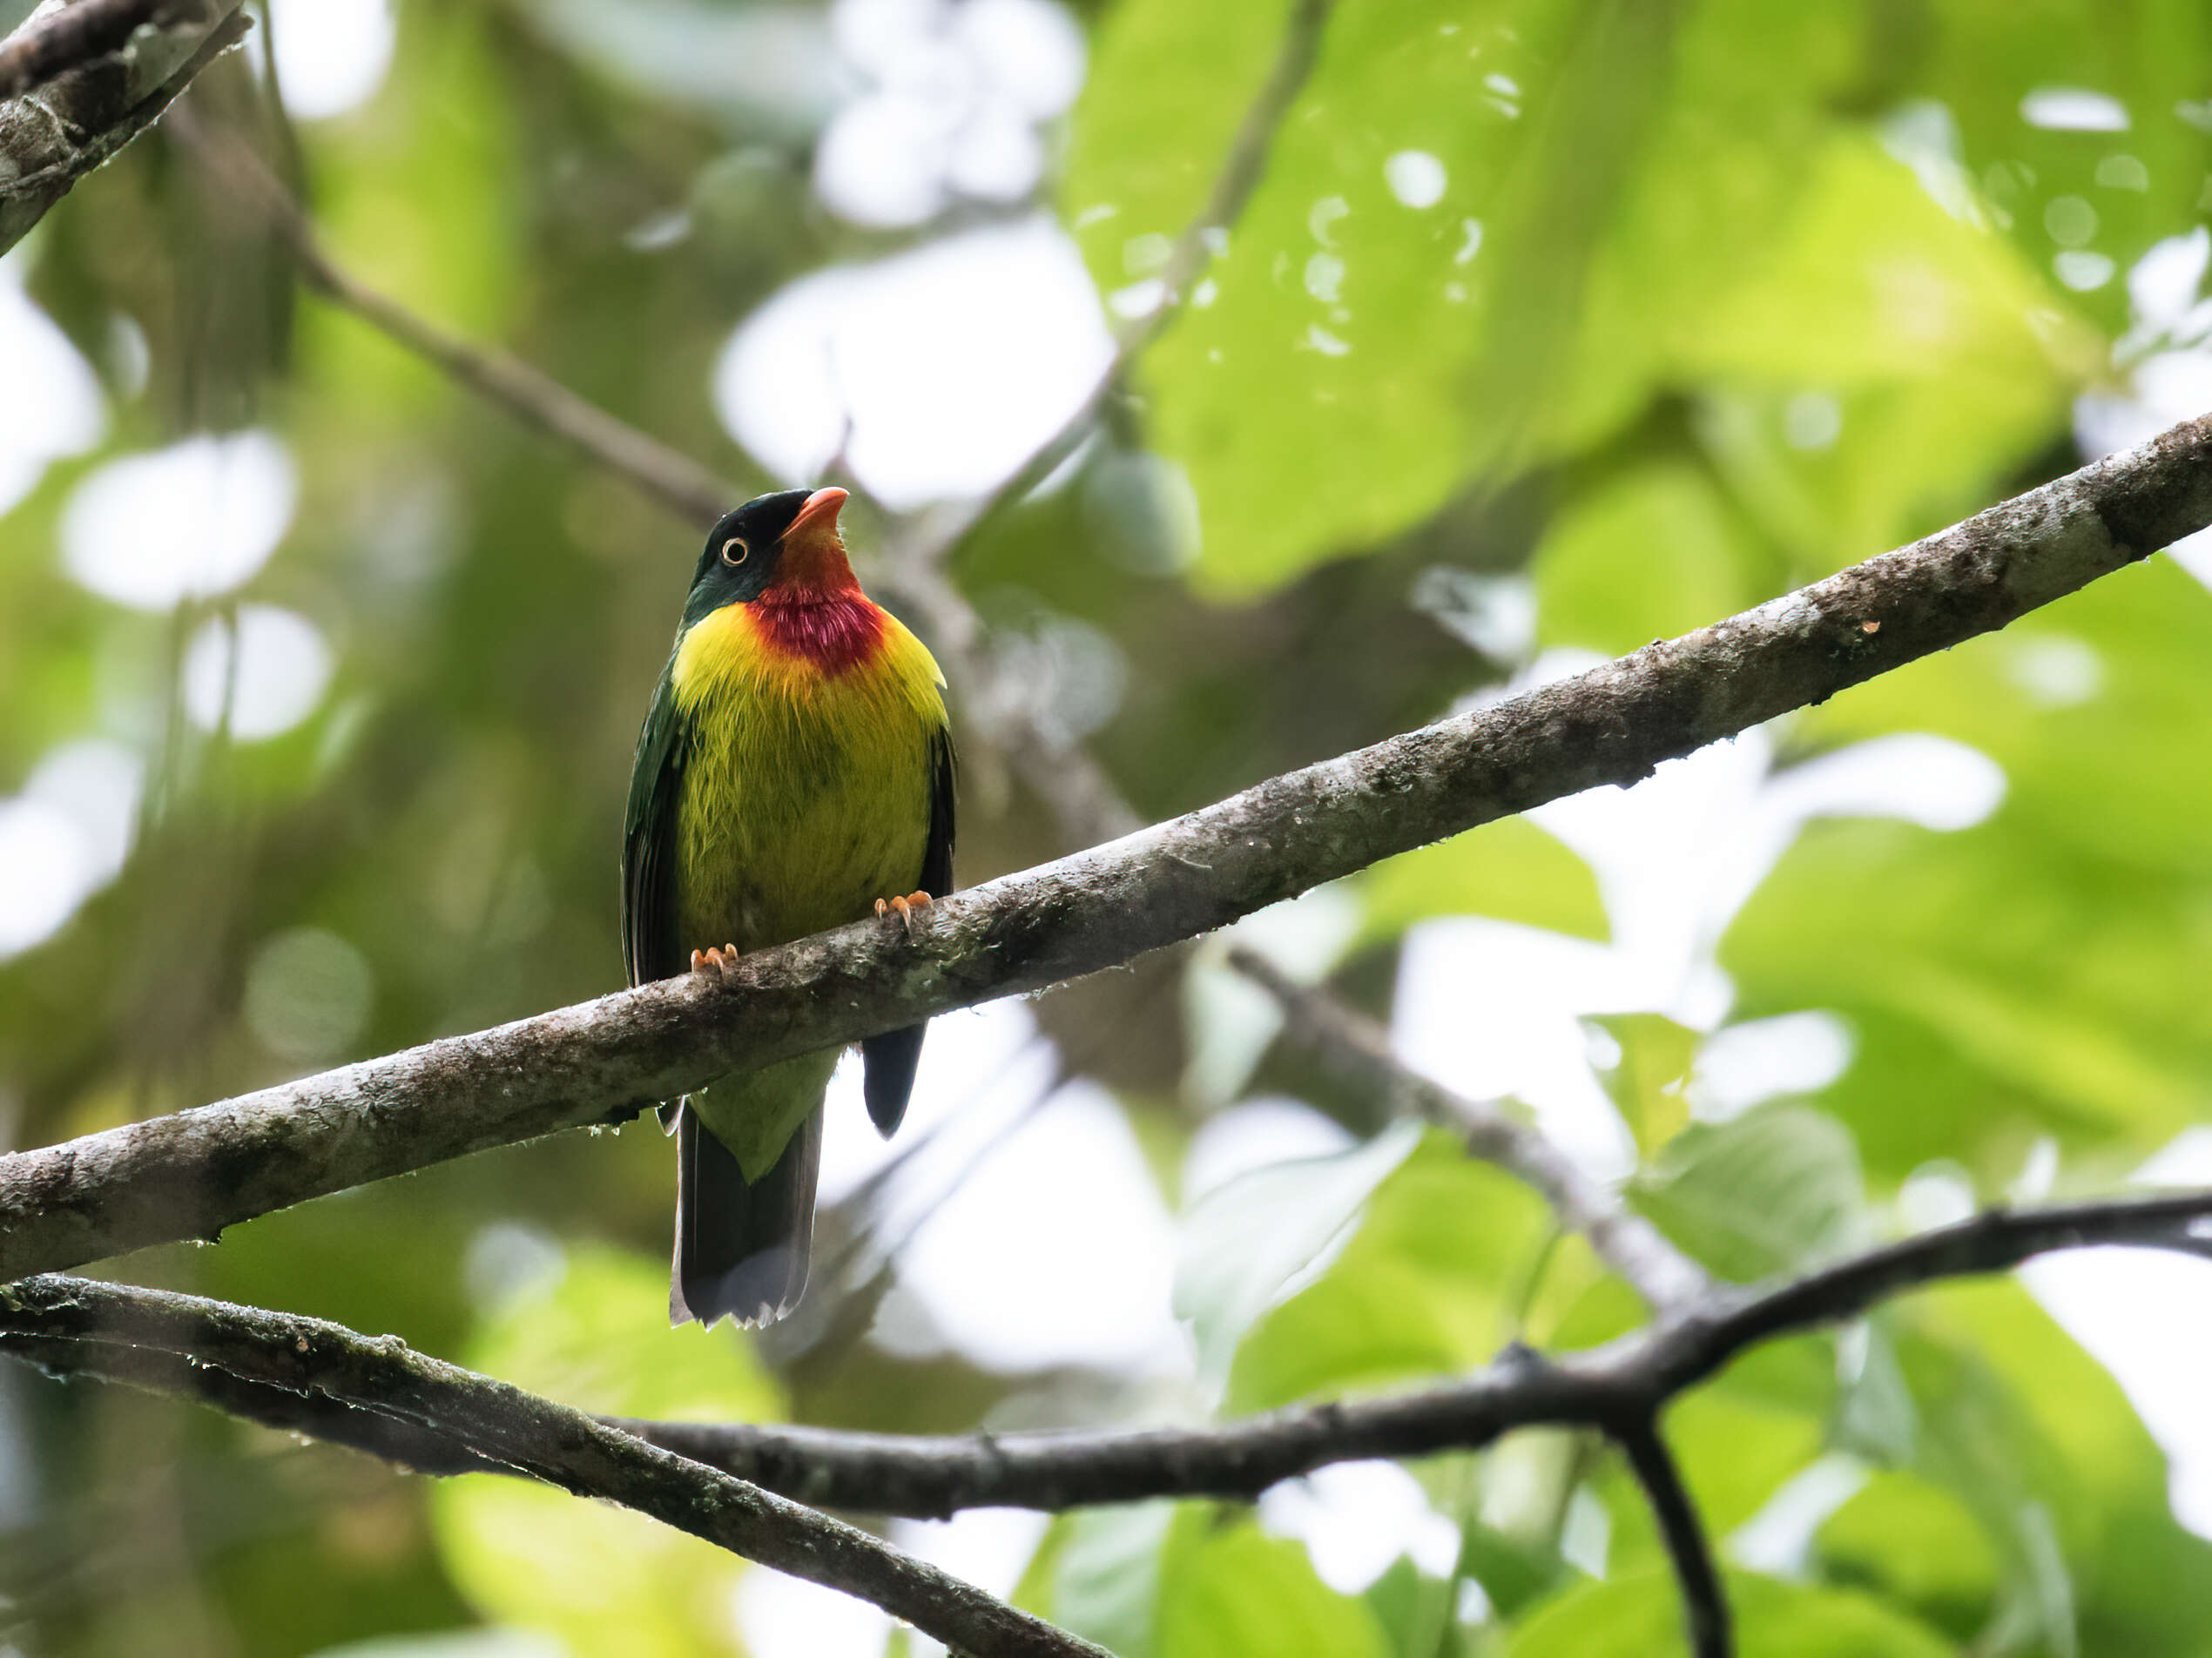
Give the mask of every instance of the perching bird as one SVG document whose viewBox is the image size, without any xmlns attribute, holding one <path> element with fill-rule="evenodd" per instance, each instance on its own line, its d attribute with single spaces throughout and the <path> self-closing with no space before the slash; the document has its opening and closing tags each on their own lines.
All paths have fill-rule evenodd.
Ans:
<svg viewBox="0 0 2212 1658">
<path fill-rule="evenodd" d="M 954 763 L 940 671 L 924 645 L 862 592 L 848 563 L 837 517 L 847 492 L 828 488 L 764 495 L 723 517 L 707 539 L 683 610 L 675 645 L 640 731 L 626 813 L 622 900 L 626 961 L 631 984 L 722 967 L 734 956 L 876 913 L 898 915 L 951 890 Z M 833 1050 L 722 1079 L 672 1106 L 679 1169 L 671 1322 L 767 1324 L 792 1310 L 806 1282 L 826 1090 L 838 1056 Z M 866 1104 L 877 1129 L 888 1136 L 904 1115 L 925 1035 L 919 1025 L 863 1041 Z"/>
</svg>

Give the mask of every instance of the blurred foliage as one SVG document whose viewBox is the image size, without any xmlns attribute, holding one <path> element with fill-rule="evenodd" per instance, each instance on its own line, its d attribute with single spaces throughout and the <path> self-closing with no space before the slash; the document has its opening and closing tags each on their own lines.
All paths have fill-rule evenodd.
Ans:
<svg viewBox="0 0 2212 1658">
<path fill-rule="evenodd" d="M 2098 408 L 2150 428 L 2208 375 L 2202 289 L 2212 177 L 2212 15 L 2199 0 L 1341 0 L 1242 220 L 1070 475 L 959 550 L 951 570 L 1006 654 L 1144 812 L 1163 813 L 1773 596 L 2074 465 Z M 0 841 L 21 870 L 57 821 L 106 823 L 113 851 L 31 937 L 0 933 L 0 1144 L 36 1145 L 601 993 L 617 985 L 613 857 L 634 725 L 666 648 L 692 534 L 291 281 L 282 250 L 158 128 L 57 209 L 4 268 L 87 364 L 103 414 L 97 438 L 50 441 L 0 520 Z M 1730 987 L 1718 1034 L 1675 1004 L 1589 1006 L 1594 1096 L 1617 1112 L 1632 1201 L 1720 1276 L 1747 1279 L 1833 1256 L 1906 1224 L 1908 1182 L 1966 1198 L 2108 1187 L 2212 1104 L 2212 772 L 2202 765 L 2212 596 L 2165 559 L 1777 725 L 1775 792 L 1866 738 L 1933 732 L 2002 767 L 2002 802 L 1968 826 L 1822 816 L 1695 943 Z M 910 226 L 848 224 L 810 182 L 824 126 L 872 76 L 895 7 L 408 0 L 388 72 L 359 108 L 291 128 L 257 59 L 225 61 L 189 100 L 296 179 L 334 256 L 423 314 L 510 349 L 744 485 L 770 482 L 717 418 L 711 366 L 736 325 L 795 280 L 1036 210 L 1058 215 L 1112 316 L 1138 309 L 1271 68 L 1291 6 L 1116 0 L 1072 6 L 1089 72 L 1030 201 L 959 198 Z M 344 1320 L 595 1409 L 927 1430 L 1232 1413 L 1458 1374 L 1515 1338 L 1574 1348 L 1633 1327 L 1634 1297 L 1511 1180 L 1410 1130 L 1216 1183 L 1182 1208 L 1177 1297 L 1200 1360 L 1177 1385 L 1075 1364 L 1008 1374 L 959 1351 L 897 1282 L 907 1222 L 865 1196 L 823 1218 L 824 1258 L 802 1326 L 757 1342 L 664 1327 L 668 1149 L 642 1129 L 489 1153 L 122 1264 L 133 1277 Z M 1757 1351 L 1677 1404 L 1664 1426 L 1724 1555 L 1746 1655 L 2212 1653 L 2212 1554 L 2172 1516 L 2163 1458 L 2116 1385 L 2013 1283 L 1917 1295 L 1845 1331 Z M 39 1655 L 737 1654 L 744 1566 L 629 1515 L 485 1476 L 435 1486 L 158 1400 L 0 1372 L 0 1648 Z M 1615 1459 L 1573 1434 L 1530 1434 L 1413 1471 L 1457 1557 L 1408 1547 L 1355 1593 L 1263 1513 L 1159 1503 L 1056 1519 L 1017 1596 L 1128 1657 L 1649 1655 L 1682 1649 L 1677 1598 L 1641 1497 Z M 1124 974 L 1039 1004 L 1063 1063 L 1109 1084 L 1171 1200 L 1204 1113 L 1262 1085 L 1368 1134 L 1378 1113 L 1268 1035 L 1202 959 Z M 1406 940 L 1487 918 L 1602 943 L 1631 936 L 1613 873 L 1554 819 L 1500 824 L 1363 873 L 1300 946 L 1354 1002 L 1387 1015 Z M 199 529 L 151 514 L 141 604 L 100 596 L 63 569 L 78 493 L 116 459 L 250 425 L 280 439 L 298 493 L 278 551 L 241 583 L 172 580 Z M 305 618 L 327 653 L 328 681 L 286 728 L 253 739 L 192 700 L 209 637 L 250 603 Z M 1729 1026 L 1812 1009 L 1840 1020 L 1851 1056 L 1832 1079 L 1715 1104 Z M 1057 852 L 1047 813 L 972 747 L 961 847 L 968 883 Z M 943 0 L 941 32 L 993 0 Z"/>
</svg>

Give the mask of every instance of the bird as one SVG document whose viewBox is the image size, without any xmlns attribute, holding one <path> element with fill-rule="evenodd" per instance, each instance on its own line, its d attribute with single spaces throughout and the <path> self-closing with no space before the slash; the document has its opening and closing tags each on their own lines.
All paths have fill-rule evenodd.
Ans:
<svg viewBox="0 0 2212 1658">
<path fill-rule="evenodd" d="M 848 492 L 829 487 L 764 494 L 722 516 L 706 540 L 684 604 L 672 649 L 641 727 L 624 816 L 621 917 L 626 967 L 632 986 L 691 972 L 725 974 L 739 954 L 877 914 L 913 930 L 917 911 L 953 889 L 955 760 L 941 670 L 921 641 L 862 591 L 850 564 L 838 517 Z M 719 1079 L 662 1107 L 663 1126 L 678 1139 L 678 1175 L 670 1323 L 766 1324 L 791 1312 L 806 1285 L 826 1088 L 840 1055 L 833 1049 Z M 865 1106 L 880 1133 L 891 1136 L 905 1114 L 921 1052 L 925 1023 L 863 1041 Z"/>
</svg>

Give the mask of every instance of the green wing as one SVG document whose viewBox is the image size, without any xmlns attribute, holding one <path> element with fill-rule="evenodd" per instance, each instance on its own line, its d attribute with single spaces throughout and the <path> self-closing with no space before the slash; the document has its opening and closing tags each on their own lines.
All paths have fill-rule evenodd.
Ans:
<svg viewBox="0 0 2212 1658">
<path fill-rule="evenodd" d="M 689 731 L 676 705 L 671 685 L 672 664 L 663 674 L 640 732 L 626 811 L 623 856 L 623 933 L 628 979 L 633 986 L 683 972 L 689 960 L 676 923 L 675 841 L 678 801 L 689 746 Z"/>
</svg>

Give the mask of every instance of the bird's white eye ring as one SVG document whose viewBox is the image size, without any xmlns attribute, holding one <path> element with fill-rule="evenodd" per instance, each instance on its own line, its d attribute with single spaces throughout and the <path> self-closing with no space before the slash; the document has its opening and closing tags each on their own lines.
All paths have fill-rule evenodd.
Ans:
<svg viewBox="0 0 2212 1658">
<path fill-rule="evenodd" d="M 734 567 L 742 564 L 749 554 L 749 545 L 743 537 L 732 537 L 723 543 L 719 556 L 725 563 Z"/>
</svg>

